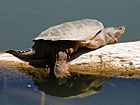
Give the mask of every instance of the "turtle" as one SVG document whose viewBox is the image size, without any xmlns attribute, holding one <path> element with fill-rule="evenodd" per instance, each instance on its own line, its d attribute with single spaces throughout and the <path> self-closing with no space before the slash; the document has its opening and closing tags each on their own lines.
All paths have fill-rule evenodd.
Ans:
<svg viewBox="0 0 140 105">
<path fill-rule="evenodd" d="M 67 63 L 73 53 L 74 54 L 80 47 L 87 48 L 93 50 L 97 49 L 108 44 L 112 44 L 117 43 L 119 38 L 123 35 L 125 31 L 125 27 L 124 26 L 110 27 L 104 27 L 104 25 L 99 21 L 95 19 L 90 19 L 86 18 L 88 19 L 83 19 L 70 21 L 53 26 L 40 33 L 38 36 L 33 39 L 33 40 L 35 43 L 32 47 L 31 49 L 25 50 L 9 50 L 6 52 L 12 54 L 15 56 L 21 59 L 29 60 L 30 59 L 47 59 L 47 61 L 46 65 L 49 65 L 50 70 L 51 74 L 53 74 L 56 76 L 54 77 L 62 78 L 67 76 L 68 75 L 69 75 L 68 67 L 68 63 Z"/>
</svg>

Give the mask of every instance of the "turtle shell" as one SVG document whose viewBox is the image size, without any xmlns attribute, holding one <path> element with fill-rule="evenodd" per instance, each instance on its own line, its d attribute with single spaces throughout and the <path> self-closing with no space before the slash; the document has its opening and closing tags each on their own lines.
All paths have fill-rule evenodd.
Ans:
<svg viewBox="0 0 140 105">
<path fill-rule="evenodd" d="M 91 38 L 95 36 L 100 30 L 104 28 L 103 24 L 97 20 L 95 19 L 84 19 L 80 20 L 74 20 L 76 21 L 62 23 L 62 24 L 51 27 L 46 30 L 42 32 L 41 33 L 41 34 L 34 39 L 34 41 L 39 40 L 49 40 L 53 41 L 64 40 L 81 41 L 79 40 L 83 41 Z"/>
</svg>

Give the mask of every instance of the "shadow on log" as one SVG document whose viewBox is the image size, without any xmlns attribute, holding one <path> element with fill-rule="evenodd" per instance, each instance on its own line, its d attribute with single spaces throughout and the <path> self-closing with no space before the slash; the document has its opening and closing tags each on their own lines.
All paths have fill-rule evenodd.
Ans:
<svg viewBox="0 0 140 105">
<path fill-rule="evenodd" d="M 133 42 L 119 43 L 111 45 L 107 45 L 103 47 L 96 50 L 85 53 L 79 56 L 75 59 L 72 59 L 72 60 L 68 62 L 69 68 L 70 73 L 75 74 L 82 74 L 87 75 L 85 74 L 92 75 L 96 74 L 100 75 L 112 77 L 116 77 L 133 78 L 140 78 L 140 41 L 135 41 L 137 42 Z M 36 72 L 41 70 L 40 68 L 36 68 L 32 66 L 29 65 L 29 62 L 26 62 L 19 59 L 7 53 L 1 53 L 0 56 L 0 64 L 5 65 L 11 65 L 17 67 L 17 68 L 28 69 L 28 70 L 33 69 L 37 70 Z M 72 56 L 77 56 L 78 54 L 79 53 L 75 54 Z M 34 61 L 37 62 L 41 62 L 39 61 Z M 44 68 L 43 70 L 45 70 Z"/>
</svg>

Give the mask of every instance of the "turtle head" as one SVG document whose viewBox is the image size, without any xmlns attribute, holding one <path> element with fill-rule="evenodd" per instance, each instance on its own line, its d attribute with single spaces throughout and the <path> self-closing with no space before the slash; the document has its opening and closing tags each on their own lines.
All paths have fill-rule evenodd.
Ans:
<svg viewBox="0 0 140 105">
<path fill-rule="evenodd" d="M 115 43 L 119 41 L 117 40 L 123 35 L 125 31 L 125 27 L 124 26 L 120 26 L 118 27 L 112 27 L 106 28 L 106 31 L 108 35 L 109 38 L 110 36 L 111 40 L 110 39 L 109 44 Z"/>
</svg>

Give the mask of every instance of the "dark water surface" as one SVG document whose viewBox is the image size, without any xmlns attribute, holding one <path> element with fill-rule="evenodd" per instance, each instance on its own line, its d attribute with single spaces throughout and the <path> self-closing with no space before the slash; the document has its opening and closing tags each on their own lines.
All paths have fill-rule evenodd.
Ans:
<svg viewBox="0 0 140 105">
<path fill-rule="evenodd" d="M 84 18 L 95 18 L 103 22 L 105 26 L 115 26 L 122 25 L 126 26 L 126 32 L 124 36 L 120 40 L 119 42 L 140 40 L 140 32 L 139 28 L 140 22 L 140 0 L 27 0 L 0 0 L 0 50 L 4 50 L 13 48 L 16 49 L 24 49 L 28 48 L 32 46 L 32 39 L 40 33 L 40 32 L 53 25 L 68 21 Z M 65 83 L 65 81 L 61 81 L 60 83 L 46 79 L 46 81 L 38 79 L 35 75 L 34 77 L 27 75 L 16 69 L 7 67 L 0 67 L 0 105 L 140 105 L 140 80 L 136 79 L 124 79 L 114 78 L 112 79 L 104 77 L 92 77 L 87 79 L 86 81 L 77 77 L 75 80 L 75 77 L 72 78 Z"/>
<path fill-rule="evenodd" d="M 46 78 L 42 77 L 41 74 L 26 72 L 19 69 L 17 69 L 10 67 L 5 67 L 1 65 L 0 66 L 0 105 L 139 105 L 140 103 L 139 97 L 140 93 L 139 89 L 140 87 L 140 80 L 136 79 L 108 78 L 110 77 L 91 75 L 93 76 L 74 76 L 66 80 L 60 81 L 52 80 L 46 77 Z"/>
</svg>

